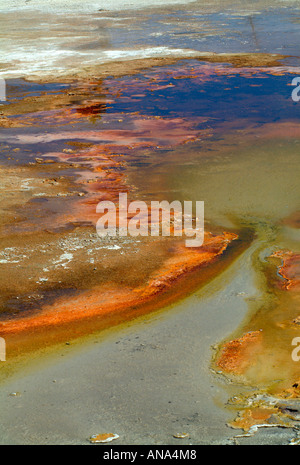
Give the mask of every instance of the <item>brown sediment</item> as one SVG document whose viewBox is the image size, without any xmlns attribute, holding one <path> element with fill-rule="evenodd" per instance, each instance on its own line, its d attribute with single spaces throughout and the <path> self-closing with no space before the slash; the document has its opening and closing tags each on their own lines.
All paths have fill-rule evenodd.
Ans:
<svg viewBox="0 0 300 465">
<path fill-rule="evenodd" d="M 276 264 L 277 271 L 281 278 L 270 275 L 269 280 L 269 284 L 275 293 L 276 303 L 272 305 L 272 310 L 259 311 L 253 316 L 246 327 L 260 327 L 259 330 L 245 332 L 242 336 L 222 344 L 216 360 L 216 366 L 220 368 L 225 372 L 240 375 L 246 375 L 246 379 L 253 369 L 257 376 L 257 381 L 259 384 L 259 378 L 264 379 L 264 374 L 268 372 L 277 355 L 278 370 L 277 374 L 280 379 L 280 364 L 283 363 L 285 352 L 280 357 L 280 351 L 284 348 L 277 343 L 281 339 L 282 345 L 287 339 L 290 333 L 290 341 L 286 351 L 288 351 L 298 325 L 299 317 L 299 254 L 288 251 L 277 251 L 270 256 L 271 259 L 279 258 L 283 261 L 279 266 Z M 260 371 L 266 352 L 268 355 L 265 360 L 266 366 L 265 371 L 259 372 L 255 371 L 255 366 L 258 365 Z M 294 376 L 297 371 L 295 363 L 290 370 L 289 375 Z M 274 372 L 273 376 L 276 376 L 276 367 L 274 364 L 271 373 Z M 287 377 L 284 384 L 288 385 L 289 381 Z M 268 383 L 273 384 L 270 378 Z M 279 387 L 277 393 L 281 392 Z M 288 354 L 289 359 L 292 357 Z M 285 318 L 289 315 L 289 319 Z"/>
<path fill-rule="evenodd" d="M 47 303 L 47 297 L 31 312 L 21 311 L 12 318 L 4 318 L 0 327 L 0 332 L 7 340 L 9 352 L 16 353 L 30 346 L 41 347 L 70 336 L 108 327 L 174 301 L 188 293 L 178 283 L 186 277 L 190 278 L 190 286 L 198 282 L 196 278 L 198 271 L 220 258 L 228 246 L 236 237 L 230 233 L 213 236 L 207 232 L 205 246 L 197 250 L 189 249 L 177 243 L 170 246 L 170 252 L 158 254 L 161 244 L 154 244 L 151 250 L 153 256 L 159 255 L 159 260 L 153 262 L 148 274 L 141 266 L 135 269 L 142 274 L 134 283 L 125 277 L 122 282 L 119 275 L 128 273 L 125 265 L 119 267 L 114 256 L 113 266 L 103 273 L 105 278 L 101 280 L 99 271 L 89 282 L 91 271 L 87 272 L 86 264 L 79 260 L 76 265 L 82 269 L 82 275 L 71 267 L 72 277 L 66 281 L 74 288 L 80 280 L 83 284 L 76 289 L 76 295 L 56 295 L 53 303 Z M 120 127 L 110 129 L 70 131 L 66 129 L 54 133 L 20 134 L 17 140 L 18 144 L 39 144 L 64 141 L 68 148 L 41 156 L 36 163 L 40 165 L 42 161 L 56 159 L 52 169 L 59 164 L 75 168 L 74 179 L 68 183 L 49 179 L 58 194 L 73 195 L 71 189 L 66 189 L 68 184 L 73 187 L 77 185 L 82 190 L 83 198 L 74 201 L 68 211 L 62 209 L 56 217 L 51 216 L 40 226 L 54 233 L 62 226 L 89 222 L 94 225 L 97 219 L 95 209 L 98 202 L 105 199 L 116 200 L 119 192 L 133 192 L 135 187 L 126 184 L 126 173 L 121 171 L 134 152 L 142 148 L 174 147 L 201 138 L 207 138 L 212 131 L 195 129 L 195 125 L 206 120 L 201 118 L 186 121 L 182 118 L 148 117 L 138 114 L 126 114 L 126 123 L 117 115 L 105 115 L 106 120 L 119 118 Z M 64 91 L 51 101 L 51 95 L 42 95 L 40 103 L 37 98 L 28 97 L 22 108 L 28 114 L 22 124 L 47 123 L 59 123 L 72 124 L 101 114 L 114 98 L 119 98 L 118 83 L 111 87 L 111 99 L 102 98 L 93 103 L 85 97 L 96 87 L 101 93 L 101 82 L 87 82 L 75 86 L 71 91 Z M 255 355 L 263 351 L 264 332 L 251 329 L 242 336 L 226 344 L 218 364 L 227 373 L 243 374 L 248 370 Z M 278 61 L 259 62 L 263 56 L 237 54 L 233 56 L 212 54 L 209 61 L 230 62 L 230 58 L 235 61 L 236 67 L 248 67 L 239 71 L 249 73 L 249 67 L 265 66 L 278 66 Z M 250 138 L 262 134 L 266 138 L 273 138 L 275 133 L 287 136 L 287 124 L 265 126 L 262 130 L 255 128 L 247 134 Z M 213 73 L 235 72 L 237 70 L 211 66 L 204 71 L 202 79 L 210 79 Z M 174 71 L 173 78 L 194 78 L 199 70 L 188 70 L 188 75 L 180 70 Z M 152 91 L 160 90 L 160 77 L 152 76 L 152 83 L 143 86 Z M 18 103 L 6 106 L 13 116 L 18 114 Z M 296 137 L 299 133 L 299 126 L 289 124 L 289 131 Z M 33 229 L 29 220 L 22 225 L 28 236 Z M 132 80 L 128 83 L 138 95 L 142 90 Z M 120 66 L 124 75 L 129 73 L 123 62 Z M 52 288 L 44 284 L 39 284 L 42 290 Z M 21 118 L 15 117 L 15 125 L 19 123 Z M 109 259 L 101 259 L 107 267 Z M 53 278 L 52 287 L 59 287 Z M 269 71 L 280 74 L 280 69 Z M 47 190 L 45 197 L 49 198 L 51 194 Z M 36 105 L 30 113 L 31 103 Z M 48 111 L 41 111 L 46 104 Z M 114 75 L 112 66 L 108 71 Z M 55 275 L 51 269 L 50 279 Z M 135 60 L 135 65 L 143 65 Z M 109 271 L 114 279 L 109 279 Z M 21 221 L 18 226 L 21 232 Z M 63 183 L 65 190 L 61 190 Z"/>
<path fill-rule="evenodd" d="M 233 421 L 229 423 L 229 426 L 235 429 L 241 429 L 247 432 L 254 426 L 261 425 L 270 425 L 274 424 L 274 415 L 280 414 L 280 409 L 268 406 L 256 406 L 258 407 L 248 408 L 240 411 L 237 416 Z M 276 424 L 281 423 L 276 420 Z"/>
<path fill-rule="evenodd" d="M 18 120 L 6 117 L 7 116 L 1 116 L 0 119 L 0 127 L 4 128 L 21 127 L 25 126 L 26 125 L 19 120 Z"/>
<path fill-rule="evenodd" d="M 19 350 L 15 344 L 29 337 L 37 340 L 39 336 L 44 338 L 44 345 L 47 345 L 47 337 L 51 332 L 51 327 L 58 335 L 61 329 L 66 334 L 80 332 L 84 327 L 86 323 L 95 329 L 115 324 L 115 322 L 130 318 L 132 314 L 139 315 L 149 312 L 149 307 L 154 308 L 173 301 L 184 295 L 188 291 L 179 285 L 181 278 L 189 277 L 193 281 L 192 274 L 213 263 L 223 253 L 231 242 L 238 237 L 232 233 L 225 233 L 216 237 L 207 232 L 203 247 L 190 249 L 180 244 L 173 248 L 173 253 L 163 262 L 162 266 L 151 274 L 146 282 L 132 287 L 118 285 L 112 282 L 108 282 L 79 293 L 75 296 L 58 298 L 52 305 L 45 304 L 40 310 L 29 316 L 16 317 L 12 319 L 1 320 L 0 333 L 6 339 L 12 353 Z M 77 328 L 71 324 L 78 322 Z M 35 344 L 34 340 L 30 343 Z"/>
<path fill-rule="evenodd" d="M 237 236 L 229 233 L 217 236 L 207 233 L 205 245 L 199 250 L 190 250 L 176 242 L 168 245 L 159 240 L 140 245 L 140 250 L 134 250 L 134 244 L 129 245 L 129 252 L 118 258 L 108 245 L 97 244 L 92 234 L 84 234 L 84 226 L 94 226 L 99 218 L 96 212 L 96 206 L 100 200 L 117 200 L 119 192 L 133 192 L 135 187 L 126 183 L 126 175 L 123 170 L 126 160 L 138 149 L 145 147 L 173 146 L 189 142 L 198 137 L 201 131 L 193 129 L 193 123 L 177 118 L 146 117 L 138 114 L 127 115 L 126 122 L 118 129 L 18 135 L 18 145 L 32 143 L 34 152 L 36 143 L 66 141 L 68 148 L 34 157 L 29 166 L 1 167 L 0 177 L 4 180 L 3 209 L 9 210 L 2 219 L 1 235 L 3 248 L 0 261 L 4 264 L 1 301 L 3 314 L 0 326 L 0 333 L 5 336 L 10 357 L 14 353 L 25 352 L 25 348 L 39 348 L 56 342 L 61 337 L 70 337 L 105 328 L 152 310 L 185 295 L 188 288 L 175 289 L 182 277 L 196 273 L 199 268 L 213 263 Z M 95 116 L 107 102 L 102 99 L 91 105 L 90 100 L 81 100 L 91 93 L 91 88 L 101 91 L 101 83 L 81 83 L 77 90 L 33 97 L 29 97 L 5 107 L 11 126 L 56 123 L 70 124 L 75 121 Z M 60 258 L 66 252 L 77 257 L 61 262 Z M 79 102 L 70 110 L 67 105 L 78 98 Z M 58 175 L 61 169 L 65 172 L 63 176 Z M 117 248 L 122 248 L 122 244 L 116 243 Z M 10 285 L 15 278 L 16 286 Z M 45 105 L 48 111 L 41 111 Z M 146 257 L 145 266 L 141 261 Z M 75 234 L 67 234 L 68 229 Z"/>
<path fill-rule="evenodd" d="M 110 442 L 114 440 L 119 438 L 119 436 L 115 434 L 109 433 L 103 433 L 105 434 L 100 434 L 90 437 L 89 441 L 94 444 L 95 443 L 105 443 Z"/>
</svg>

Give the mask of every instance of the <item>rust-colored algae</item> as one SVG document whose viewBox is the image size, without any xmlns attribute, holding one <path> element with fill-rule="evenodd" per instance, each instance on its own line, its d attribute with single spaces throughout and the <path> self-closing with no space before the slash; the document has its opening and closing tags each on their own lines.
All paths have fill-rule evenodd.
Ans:
<svg viewBox="0 0 300 465">
<path fill-rule="evenodd" d="M 235 420 L 229 423 L 229 427 L 230 426 L 235 429 L 242 429 L 247 432 L 254 426 L 261 425 L 265 425 L 272 424 L 272 416 L 279 413 L 279 408 L 266 407 L 259 407 L 249 408 L 241 411 L 235 419 Z"/>
<path fill-rule="evenodd" d="M 1 221 L 1 235 L 3 242 L 2 261 L 6 270 L 3 274 L 1 299 L 2 313 L 0 332 L 6 339 L 11 360 L 15 354 L 55 343 L 67 334 L 68 338 L 109 327 L 166 305 L 187 294 L 199 279 L 199 270 L 215 263 L 238 236 L 228 232 L 212 234 L 206 231 L 204 245 L 199 248 L 187 248 L 177 239 L 166 240 L 158 238 L 135 245 L 133 241 L 108 243 L 103 242 L 96 236 L 97 208 L 98 201 L 109 200 L 117 203 L 119 192 L 126 192 L 133 199 L 136 187 L 128 182 L 128 163 L 140 155 L 140 151 L 166 149 L 210 137 L 212 131 L 198 126 L 207 121 L 204 117 L 169 117 L 145 115 L 139 112 L 126 113 L 126 119 L 122 113 L 106 113 L 108 108 L 129 88 L 133 95 L 126 98 L 142 95 L 145 90 L 158 91 L 165 87 L 160 85 L 161 77 L 157 76 L 144 82 L 130 78 L 124 83 L 122 92 L 117 81 L 106 81 L 110 95 L 103 95 L 103 80 L 95 79 L 73 82 L 70 88 L 15 100 L 3 107 L 3 127 L 36 126 L 36 132 L 21 132 L 15 137 L 19 147 L 33 147 L 26 166 L 1 167 L 0 175 L 6 188 L 3 206 L 10 206 L 11 213 L 6 211 Z M 13 179 L 25 177 L 24 188 L 18 189 L 19 182 L 7 183 L 8 175 Z M 57 125 L 65 125 L 57 131 L 39 131 L 39 127 Z M 48 151 L 43 148 L 53 143 L 55 148 Z M 191 278 L 185 286 L 180 283 L 187 277 Z M 17 280 L 16 287 L 10 286 L 13 279 Z M 212 68 L 203 73 L 211 76 Z"/>
<path fill-rule="evenodd" d="M 278 272 L 284 279 L 283 287 L 288 290 L 300 291 L 300 253 L 294 253 L 290 251 L 278 251 L 271 256 L 283 259 L 282 260 L 282 264 L 279 268 Z"/>
<path fill-rule="evenodd" d="M 110 442 L 119 438 L 119 435 L 110 433 L 102 433 L 104 434 L 99 434 L 91 436 L 89 440 L 92 444 L 101 443 L 106 443 Z"/>
</svg>

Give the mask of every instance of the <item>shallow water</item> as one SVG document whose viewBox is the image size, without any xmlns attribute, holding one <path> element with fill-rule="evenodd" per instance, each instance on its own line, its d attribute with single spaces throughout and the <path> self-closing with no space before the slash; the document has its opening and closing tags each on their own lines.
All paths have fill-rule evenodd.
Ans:
<svg viewBox="0 0 300 465">
<path fill-rule="evenodd" d="M 103 63 L 112 63 L 118 60 L 125 61 L 129 59 L 174 56 L 192 56 L 197 52 L 233 53 L 240 52 L 275 53 L 284 55 L 286 64 L 299 65 L 298 47 L 299 39 L 299 7 L 296 1 L 269 1 L 262 0 L 253 4 L 243 1 L 233 2 L 229 1 L 197 2 L 168 5 L 162 4 L 162 8 L 133 10 L 134 2 L 129 10 L 122 11 L 125 5 L 115 4 L 117 11 L 111 9 L 114 4 L 103 7 L 92 4 L 72 1 L 68 2 L 59 1 L 51 4 L 41 2 L 15 2 L 0 9 L 1 49 L 0 72 L 3 77 L 37 76 L 36 77 L 65 75 L 66 70 L 70 73 Z M 21 9 L 19 14 L 14 11 L 16 7 Z M 143 4 L 139 2 L 138 7 L 142 8 Z"/>
</svg>

